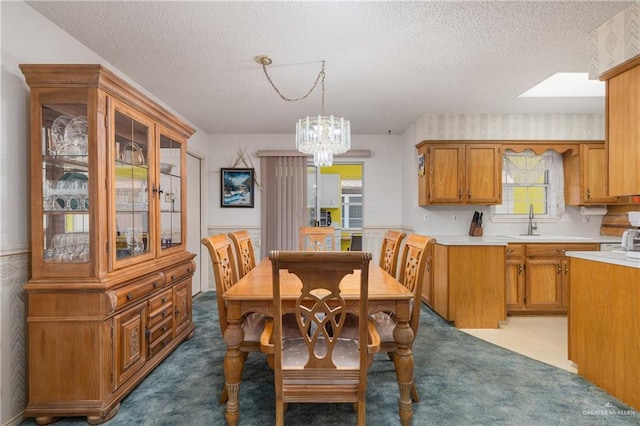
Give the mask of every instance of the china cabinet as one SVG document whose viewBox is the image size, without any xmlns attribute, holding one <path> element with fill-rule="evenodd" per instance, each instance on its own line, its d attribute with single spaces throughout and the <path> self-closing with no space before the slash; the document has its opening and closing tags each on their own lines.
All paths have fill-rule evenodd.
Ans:
<svg viewBox="0 0 640 426">
<path fill-rule="evenodd" d="M 194 272 L 193 255 L 185 251 L 185 174 L 186 142 L 194 130 L 101 65 L 20 65 L 30 89 L 30 148 L 32 263 L 32 279 L 26 284 L 28 340 L 28 403 L 24 414 L 40 424 L 52 423 L 58 417 L 85 416 L 90 424 L 103 423 L 117 413 L 120 401 L 174 349 L 195 332 L 191 319 L 191 278 Z"/>
<path fill-rule="evenodd" d="M 500 144 L 484 143 L 423 143 L 417 145 L 421 167 L 418 180 L 419 198 L 419 205 L 440 204 L 478 204 L 489 205 L 501 203 L 502 162 L 501 161 Z"/>
</svg>

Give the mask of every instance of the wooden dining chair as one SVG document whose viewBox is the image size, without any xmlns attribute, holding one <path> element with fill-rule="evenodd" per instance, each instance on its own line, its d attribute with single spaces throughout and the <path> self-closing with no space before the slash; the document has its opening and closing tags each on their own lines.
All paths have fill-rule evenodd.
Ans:
<svg viewBox="0 0 640 426">
<path fill-rule="evenodd" d="M 231 243 L 225 234 L 219 234 L 204 238 L 200 241 L 208 249 L 213 267 L 215 282 L 219 321 L 219 325 L 223 337 L 227 326 L 227 313 L 225 300 L 223 298 L 223 294 L 239 281 L 238 280 Z M 263 315 L 256 313 L 251 313 L 244 316 L 241 326 L 244 332 L 244 339 L 239 346 L 244 355 L 243 362 L 249 352 L 256 352 L 260 351 L 260 337 L 263 330 L 266 319 Z M 226 402 L 228 397 L 226 387 L 224 385 L 220 400 L 220 404 Z"/>
<path fill-rule="evenodd" d="M 238 279 L 240 279 L 255 267 L 255 259 L 254 250 L 251 238 L 246 230 L 237 231 L 229 233 L 229 237 L 233 243 L 235 250 L 238 269 Z"/>
<path fill-rule="evenodd" d="M 395 278 L 396 276 L 397 266 L 401 243 L 406 235 L 406 233 L 393 230 L 389 230 L 385 233 L 381 248 L 379 264 L 385 271 Z"/>
<path fill-rule="evenodd" d="M 332 227 L 299 227 L 299 240 L 298 249 L 302 251 L 326 251 L 335 250 L 335 229 Z M 328 239 L 330 242 L 330 247 L 327 243 Z"/>
<path fill-rule="evenodd" d="M 368 318 L 368 270 L 371 252 L 296 252 L 272 251 L 269 256 L 272 263 L 273 283 L 273 322 L 268 322 L 261 340 L 264 351 L 273 353 L 276 397 L 276 425 L 284 425 L 285 403 L 335 403 L 352 402 L 356 408 L 359 426 L 364 426 L 366 422 L 367 367 L 373 355 L 379 348 L 379 339 L 375 327 L 369 320 L 358 321 L 358 338 L 345 338 L 341 335 L 349 306 L 342 296 L 340 286 L 342 279 L 356 270 L 360 270 L 360 297 L 358 311 L 354 312 L 360 318 Z M 297 329 L 295 333 L 283 328 L 283 302 L 280 296 L 280 270 L 287 270 L 298 277 L 302 283 L 299 295 L 293 307 Z"/>
<path fill-rule="evenodd" d="M 421 305 L 421 295 L 423 282 L 425 278 L 426 264 L 427 256 L 426 255 L 427 247 L 432 238 L 426 236 L 415 234 L 411 234 L 406 239 L 400 264 L 399 281 L 413 293 L 410 326 L 414 335 L 414 340 L 417 335 L 419 325 Z M 398 348 L 397 344 L 393 336 L 393 333 L 396 325 L 396 321 L 393 315 L 383 312 L 378 312 L 371 316 L 381 339 L 381 352 L 387 352 L 390 359 L 393 359 L 393 354 Z M 419 398 L 414 382 L 411 389 L 411 393 L 413 401 L 418 402 Z"/>
</svg>

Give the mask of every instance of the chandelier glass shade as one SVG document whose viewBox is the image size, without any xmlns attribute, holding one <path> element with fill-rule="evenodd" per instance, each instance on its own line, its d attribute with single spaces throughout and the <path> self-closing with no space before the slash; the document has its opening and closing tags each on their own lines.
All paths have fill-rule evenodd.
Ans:
<svg viewBox="0 0 640 426">
<path fill-rule="evenodd" d="M 295 133 L 296 149 L 302 153 L 312 155 L 316 167 L 332 166 L 334 155 L 346 153 L 351 148 L 350 135 L 350 122 L 341 117 L 328 116 L 324 115 L 325 91 L 325 61 L 322 61 L 322 67 L 311 89 L 303 96 L 299 98 L 290 98 L 283 95 L 274 84 L 266 70 L 266 66 L 272 63 L 269 57 L 262 55 L 255 58 L 256 62 L 262 65 L 266 78 L 279 96 L 285 101 L 294 102 L 307 98 L 320 82 L 322 90 L 322 113 L 317 116 L 311 116 L 298 120 Z"/>
<path fill-rule="evenodd" d="M 333 165 L 333 156 L 347 152 L 350 148 L 350 122 L 341 117 L 327 116 L 318 115 L 313 117 L 308 117 L 298 120 L 296 127 L 296 149 L 301 152 L 306 154 L 313 155 L 315 167 L 324 167 Z"/>
</svg>

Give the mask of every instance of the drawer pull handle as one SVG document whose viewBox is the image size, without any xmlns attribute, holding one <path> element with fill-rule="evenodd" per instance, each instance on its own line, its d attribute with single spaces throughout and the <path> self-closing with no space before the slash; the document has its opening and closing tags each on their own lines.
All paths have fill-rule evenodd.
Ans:
<svg viewBox="0 0 640 426">
<path fill-rule="evenodd" d="M 131 300 L 133 297 L 132 293 L 128 293 L 126 297 L 127 300 Z"/>
<path fill-rule="evenodd" d="M 171 278 L 171 280 L 174 280 L 175 276 L 172 275 Z"/>
<path fill-rule="evenodd" d="M 167 327 L 165 326 L 164 327 L 163 325 L 162 330 L 164 333 L 167 329 Z"/>
<path fill-rule="evenodd" d="M 161 315 L 163 318 L 166 316 L 166 312 L 164 311 L 163 312 L 162 310 Z"/>
<path fill-rule="evenodd" d="M 151 331 L 148 329 L 145 330 L 145 335 L 147 338 L 151 335 Z"/>
</svg>

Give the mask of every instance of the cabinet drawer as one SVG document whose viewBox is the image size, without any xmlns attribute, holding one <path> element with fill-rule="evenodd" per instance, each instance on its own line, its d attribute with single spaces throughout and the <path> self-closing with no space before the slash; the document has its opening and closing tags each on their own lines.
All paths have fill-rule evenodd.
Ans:
<svg viewBox="0 0 640 426">
<path fill-rule="evenodd" d="M 149 312 L 152 313 L 160 308 L 164 305 L 172 302 L 172 289 L 167 289 L 169 290 L 164 291 L 160 294 L 149 299 Z"/>
<path fill-rule="evenodd" d="M 172 318 L 173 310 L 173 303 L 169 303 L 161 306 L 161 307 L 154 311 L 150 311 L 148 320 L 149 328 L 153 328 L 156 325 L 162 322 L 167 318 Z"/>
<path fill-rule="evenodd" d="M 562 257 L 566 251 L 595 251 L 599 250 L 599 244 L 591 243 L 564 243 L 560 244 L 549 243 L 545 244 L 526 244 L 525 252 L 527 257 Z"/>
<path fill-rule="evenodd" d="M 140 300 L 162 286 L 162 277 L 159 273 L 150 275 L 140 280 L 115 290 L 117 298 L 117 307 L 120 308 L 125 305 Z"/>
<path fill-rule="evenodd" d="M 150 327 L 149 332 L 149 344 L 151 345 L 162 338 L 166 333 L 172 331 L 172 318 L 168 317 L 154 327 Z"/>
<path fill-rule="evenodd" d="M 524 248 L 524 244 L 508 244 L 506 248 L 506 255 L 507 259 L 512 258 L 516 258 L 523 257 L 525 252 Z"/>
<path fill-rule="evenodd" d="M 166 284 L 169 284 L 173 282 L 187 276 L 191 276 L 195 270 L 195 263 L 192 261 L 188 261 L 173 267 L 165 271 L 166 280 Z"/>
<path fill-rule="evenodd" d="M 170 344 L 173 338 L 172 336 L 171 329 L 165 333 L 165 335 L 160 338 L 154 343 L 149 345 L 149 358 L 151 358 L 161 351 Z"/>
</svg>

